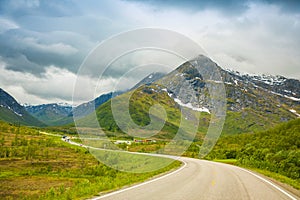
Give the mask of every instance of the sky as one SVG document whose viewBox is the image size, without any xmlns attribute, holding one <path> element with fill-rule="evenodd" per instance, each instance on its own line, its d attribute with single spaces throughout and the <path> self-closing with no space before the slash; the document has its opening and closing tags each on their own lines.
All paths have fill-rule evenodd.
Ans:
<svg viewBox="0 0 300 200">
<path fill-rule="evenodd" d="M 286 77 L 300 79 L 300 2 L 291 0 L 282 1 L 272 0 L 261 0 L 247 1 L 233 0 L 229 1 L 215 0 L 207 1 L 147 0 L 143 1 L 129 0 L 88 0 L 84 1 L 76 0 L 13 0 L 0 0 L 0 87 L 8 92 L 21 103 L 40 104 L 56 102 L 64 102 L 72 104 L 72 96 L 79 69 L 84 60 L 95 47 L 115 35 L 135 29 L 150 27 L 172 30 L 190 38 L 202 47 L 210 58 L 222 67 L 252 74 L 263 74 L 282 75 Z M 111 91 L 114 84 L 119 81 L 121 74 L 111 69 L 111 73 L 107 73 L 100 89 L 95 92 L 95 96 Z M 122 84 L 125 89 L 137 82 L 143 77 L 133 72 Z M 82 91 L 82 97 L 75 105 L 85 101 L 92 100 L 84 93 L 87 89 Z M 98 78 L 86 76 L 85 79 L 96 84 Z"/>
</svg>

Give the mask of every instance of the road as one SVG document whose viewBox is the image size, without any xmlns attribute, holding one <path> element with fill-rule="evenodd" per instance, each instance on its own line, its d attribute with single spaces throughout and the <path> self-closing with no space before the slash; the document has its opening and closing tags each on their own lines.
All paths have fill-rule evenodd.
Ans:
<svg viewBox="0 0 300 200">
<path fill-rule="evenodd" d="M 94 200 L 167 200 L 238 200 L 248 199 L 255 200 L 295 200 L 300 198 L 293 196 L 276 185 L 244 169 L 234 166 L 202 160 L 187 158 L 181 158 L 185 165 L 177 171 L 159 178 L 128 188 L 94 198 Z"/>
<path fill-rule="evenodd" d="M 265 179 L 260 176 L 242 168 L 230 165 L 203 160 L 188 158 L 184 157 L 180 157 L 180 161 L 184 162 L 184 166 L 175 171 L 165 175 L 137 185 L 103 195 L 103 196 L 93 198 L 93 200 L 176 200 L 256 200 L 300 200 L 300 197 L 296 197 L 275 184 Z M 90 147 L 71 141 L 69 141 L 70 144 L 80 146 L 102 150 L 108 151 L 107 150 L 98 148 Z M 149 155 L 173 158 L 177 157 L 167 155 L 149 154 L 145 154 L 145 156 Z M 52 134 L 44 132 L 39 132 L 48 135 L 61 137 L 60 135 Z M 134 154 L 142 154 L 144 153 L 131 152 Z"/>
</svg>

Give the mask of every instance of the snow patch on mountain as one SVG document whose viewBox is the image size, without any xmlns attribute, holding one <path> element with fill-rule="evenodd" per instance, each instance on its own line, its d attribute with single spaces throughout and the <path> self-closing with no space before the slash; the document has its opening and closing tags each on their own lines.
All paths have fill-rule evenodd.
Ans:
<svg viewBox="0 0 300 200">
<path fill-rule="evenodd" d="M 174 101 L 179 105 L 184 107 L 189 108 L 195 111 L 201 112 L 205 112 L 210 113 L 209 109 L 204 107 L 199 108 L 195 107 L 190 103 L 186 103 L 186 104 L 184 103 L 179 99 L 178 98 L 174 98 L 174 95 L 168 92 L 169 91 L 165 88 L 161 89 L 161 90 L 167 93 L 169 97 L 173 98 Z"/>
<path fill-rule="evenodd" d="M 10 106 L 6 105 L 2 105 L 1 103 L 0 107 L 3 107 L 8 109 L 15 113 L 15 114 L 19 116 L 23 116 L 23 115 L 13 110 Z"/>
<path fill-rule="evenodd" d="M 282 85 L 287 79 L 285 77 L 277 75 L 278 76 L 271 75 L 261 74 L 263 75 L 252 74 L 240 72 L 229 69 L 225 69 L 225 71 L 229 72 L 229 73 L 242 78 L 245 77 L 247 77 L 253 80 L 253 81 L 257 81 L 262 82 L 268 85 Z"/>
<path fill-rule="evenodd" d="M 299 115 L 296 110 L 292 109 L 289 110 L 289 111 L 294 114 L 298 117 L 300 117 L 300 113 Z"/>
<path fill-rule="evenodd" d="M 202 112 L 206 112 L 210 114 L 210 113 L 209 109 L 208 109 L 204 107 L 199 108 L 195 107 L 190 103 L 184 104 L 186 103 L 183 103 L 180 99 L 174 98 L 174 101 L 181 106 L 192 109 L 192 110 Z"/>
<path fill-rule="evenodd" d="M 294 101 L 300 101 L 300 98 L 292 97 L 285 95 L 280 94 L 272 91 L 270 91 L 270 93 L 283 97 L 290 99 Z"/>
<path fill-rule="evenodd" d="M 286 98 L 288 98 L 294 101 L 300 101 L 300 98 L 291 97 L 286 95 L 283 96 Z"/>
<path fill-rule="evenodd" d="M 24 116 L 23 115 L 18 113 L 14 111 L 13 111 L 16 115 L 20 116 Z"/>
</svg>

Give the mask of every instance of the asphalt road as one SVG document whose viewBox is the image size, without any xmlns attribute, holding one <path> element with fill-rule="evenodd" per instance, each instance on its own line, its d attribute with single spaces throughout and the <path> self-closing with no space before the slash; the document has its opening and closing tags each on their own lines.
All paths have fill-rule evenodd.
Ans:
<svg viewBox="0 0 300 200">
<path fill-rule="evenodd" d="M 186 163 L 183 167 L 177 170 L 172 173 L 132 187 L 117 191 L 98 197 L 93 199 L 110 200 L 236 200 L 250 199 L 253 200 L 292 200 L 300 199 L 300 198 L 292 195 L 265 179 L 244 169 L 234 166 L 202 160 L 187 158 L 182 158 L 180 159 Z"/>
<path fill-rule="evenodd" d="M 93 200 L 101 199 L 102 200 L 300 200 L 300 198 L 293 195 L 277 185 L 265 179 L 260 176 L 242 168 L 230 165 L 203 160 L 188 158 L 184 157 L 180 157 L 180 159 L 184 164 L 184 166 L 177 170 L 165 175 L 137 185 L 120 190 L 97 197 L 93 198 Z M 174 156 L 151 154 L 148 155 L 164 157 L 175 158 Z M 43 132 L 39 132 L 43 134 L 61 137 L 62 136 Z M 87 147 L 75 142 L 69 141 L 70 144 Z M 88 147 L 95 149 L 106 150 L 92 147 Z M 142 154 L 140 153 L 131 152 L 134 154 Z"/>
</svg>

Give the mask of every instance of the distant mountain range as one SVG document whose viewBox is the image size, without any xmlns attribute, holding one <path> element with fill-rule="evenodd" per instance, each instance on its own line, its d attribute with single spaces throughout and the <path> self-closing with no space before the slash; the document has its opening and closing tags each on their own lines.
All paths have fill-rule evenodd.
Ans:
<svg viewBox="0 0 300 200">
<path fill-rule="evenodd" d="M 180 107 L 185 107 L 205 114 L 204 118 L 200 123 L 201 125 L 200 132 L 205 132 L 210 119 L 209 115 L 213 105 L 212 105 L 208 88 L 220 83 L 220 81 L 225 85 L 227 105 L 227 115 L 223 133 L 232 133 L 251 132 L 257 130 L 262 130 L 273 126 L 278 123 L 299 117 L 300 115 L 300 80 L 286 78 L 282 76 L 254 75 L 242 74 L 236 71 L 228 70 L 223 69 L 207 57 L 201 55 L 189 62 L 183 64 L 169 74 L 155 73 L 150 74 L 134 86 L 130 91 L 134 91 L 131 100 L 130 112 L 134 121 L 143 125 L 149 123 L 149 117 L 148 110 L 152 104 L 158 103 L 165 105 L 165 109 L 170 112 L 169 121 L 166 122 L 165 130 L 177 130 L 180 121 L 177 115 L 180 115 Z M 1 88 L 0 93 L 0 119 L 10 122 L 36 126 L 50 125 L 51 126 L 57 126 L 73 122 L 73 115 L 80 118 L 88 115 L 96 108 L 97 115 L 100 122 L 101 126 L 110 131 L 119 131 L 119 130 L 112 117 L 110 105 L 110 99 L 114 97 L 122 98 L 122 96 L 126 96 L 128 92 L 119 92 L 104 94 L 89 102 L 85 103 L 73 108 L 69 105 L 59 104 L 56 103 L 33 106 L 28 105 L 22 106 Z M 221 76 L 221 80 L 215 80 L 213 68 L 217 68 Z M 211 74 L 210 78 L 205 77 L 202 73 Z M 185 88 L 184 84 L 188 84 L 190 89 Z"/>
<path fill-rule="evenodd" d="M 44 123 L 48 125 L 53 125 L 51 126 L 59 125 L 72 122 L 72 117 L 70 117 L 70 113 L 72 112 L 72 107 L 71 105 L 63 104 L 51 103 L 53 104 L 32 105 L 24 105 L 25 108 L 31 115 L 40 120 Z"/>
<path fill-rule="evenodd" d="M 29 105 L 24 105 L 26 110 L 33 116 L 46 124 L 50 126 L 57 126 L 67 124 L 73 122 L 73 117 L 74 115 L 79 118 L 88 115 L 98 107 L 113 97 L 117 96 L 125 92 L 117 91 L 116 92 L 112 92 L 105 94 L 103 94 L 93 100 L 79 105 L 75 107 L 70 106 L 72 105 L 65 104 L 59 103 L 61 104 L 55 103 L 51 104 L 33 105 L 35 106 Z M 133 87 L 135 88 L 141 85 L 153 82 L 165 75 L 161 73 L 151 73 L 137 84 Z"/>
<path fill-rule="evenodd" d="M 113 97 L 121 94 L 121 92 L 117 92 L 100 95 L 100 96 L 93 100 L 79 105 L 75 107 L 64 103 L 56 103 L 36 105 L 31 105 L 27 104 L 23 105 L 19 104 L 12 96 L 0 88 L 0 120 L 2 120 L 10 123 L 26 125 L 31 126 L 56 126 L 68 124 L 73 122 L 73 113 L 76 112 L 76 117 L 81 117 L 85 116 L 89 114 L 94 110 L 93 107 L 97 108 L 99 106 Z"/>
<path fill-rule="evenodd" d="M 55 103 L 51 104 L 45 104 L 32 106 L 30 105 L 25 105 L 25 108 L 31 115 L 40 120 L 46 124 L 50 126 L 56 126 L 68 124 L 73 122 L 73 115 L 76 114 L 75 116 L 78 117 L 83 117 L 89 114 L 99 106 L 113 97 L 118 95 L 122 93 L 120 92 L 116 92 L 112 93 L 113 92 L 110 93 L 101 95 L 95 99 L 91 101 L 84 103 L 81 104 L 75 107 L 70 106 L 72 105 L 64 104 L 59 104 Z"/>
</svg>

